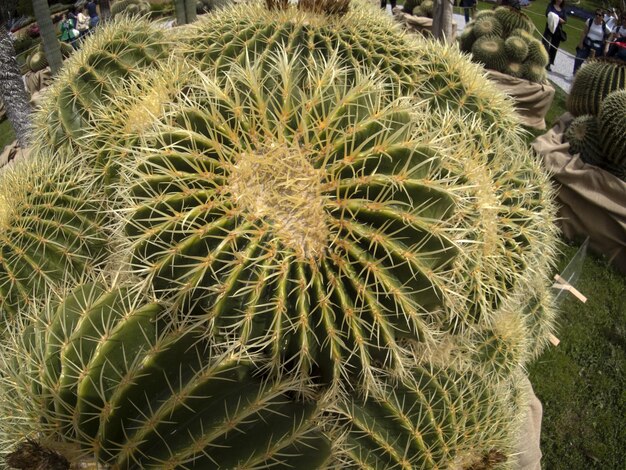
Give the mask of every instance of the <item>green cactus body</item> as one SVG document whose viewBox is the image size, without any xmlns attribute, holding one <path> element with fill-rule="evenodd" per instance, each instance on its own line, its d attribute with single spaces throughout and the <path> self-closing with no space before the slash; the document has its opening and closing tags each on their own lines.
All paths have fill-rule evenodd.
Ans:
<svg viewBox="0 0 626 470">
<path fill-rule="evenodd" d="M 518 36 L 512 36 L 505 39 L 504 46 L 507 57 L 513 62 L 522 63 L 527 58 L 528 54 L 528 45 L 526 41 L 522 38 Z"/>
<path fill-rule="evenodd" d="M 315 418 L 319 411 L 313 403 L 295 400 L 288 392 L 294 389 L 290 380 L 272 381 L 255 377 L 250 361 L 213 353 L 208 342 L 192 328 L 183 330 L 164 326 L 163 308 L 158 304 L 146 302 L 135 290 L 122 287 L 108 289 L 95 283 L 78 286 L 56 309 L 48 308 L 35 324 L 35 338 L 27 340 L 32 354 L 10 372 L 24 374 L 26 370 L 42 386 L 38 397 L 45 410 L 42 417 L 48 424 L 39 439 L 45 446 L 62 451 L 70 447 L 74 463 L 95 455 L 99 462 L 114 468 L 180 468 L 189 464 L 199 468 L 224 468 L 266 466 L 277 462 L 297 468 L 319 468 L 329 456 L 331 446 L 315 426 Z M 24 339 L 13 337 L 15 348 L 24 350 Z M 35 345 L 45 349 L 46 364 L 41 361 Z M 11 391 L 19 394 L 33 393 L 18 387 Z"/>
<path fill-rule="evenodd" d="M 505 393 L 485 385 L 484 378 L 478 374 L 469 372 L 461 373 L 449 367 L 427 367 L 417 366 L 411 378 L 401 382 L 389 378 L 381 392 L 371 395 L 366 398 L 357 397 L 343 403 L 339 411 L 342 428 L 346 430 L 345 441 L 345 451 L 340 454 L 341 468 L 385 468 L 389 469 L 442 468 L 469 468 L 495 449 L 501 449 L 500 461 L 506 460 L 506 450 L 510 445 L 507 429 L 511 424 L 505 420 L 514 418 L 516 414 L 512 405 L 506 403 Z M 488 427 L 492 429 L 490 433 L 480 432 Z M 495 416 L 499 417 L 498 422 L 490 421 Z"/>
<path fill-rule="evenodd" d="M 459 46 L 462 52 L 471 52 L 471 47 L 475 40 L 476 39 L 473 33 L 471 25 L 467 25 L 463 30 L 459 38 Z"/>
<path fill-rule="evenodd" d="M 528 61 L 523 64 L 523 77 L 528 80 L 532 82 L 538 83 L 542 83 L 546 81 L 547 76 L 545 66 L 539 65 Z"/>
<path fill-rule="evenodd" d="M 44 53 L 38 49 L 34 53 L 29 56 L 27 60 L 28 65 L 31 71 L 36 72 L 42 70 L 47 67 L 48 67 L 48 63 Z"/>
<path fill-rule="evenodd" d="M 134 213 L 127 225 L 127 233 L 133 240 L 134 265 L 151 278 L 157 291 L 199 302 L 217 329 L 215 334 L 250 344 L 267 345 L 278 368 L 286 367 L 285 358 L 299 357 L 295 365 L 305 376 L 314 367 L 333 379 L 366 369 L 402 336 L 425 341 L 430 336 L 428 313 L 440 308 L 444 288 L 439 275 L 449 267 L 457 251 L 441 221 L 453 218 L 455 197 L 437 180 L 440 169 L 435 150 L 412 141 L 409 109 L 399 104 L 386 106 L 386 98 L 360 78 L 354 88 L 329 70 L 310 82 L 299 65 L 278 62 L 273 71 L 238 72 L 228 76 L 233 86 L 219 92 L 220 85 L 204 85 L 193 99 L 209 98 L 201 107 L 181 106 L 147 141 L 160 141 L 153 154 L 144 155 L 138 168 L 127 176 Z M 188 194 L 172 190 L 184 181 L 195 189 Z M 168 221 L 157 231 L 157 211 Z M 381 344 L 371 335 L 375 330 L 385 337 Z M 173 257 L 169 253 L 173 243 L 181 248 Z M 248 119 L 237 112 L 239 105 L 247 109 Z M 264 97 L 262 105 L 249 90 Z M 365 295 L 354 301 L 354 290 Z M 314 338 L 329 337 L 322 345 Z M 251 142 L 248 133 L 260 136 Z M 239 257 L 250 261 L 237 263 Z"/>
<path fill-rule="evenodd" d="M 394 83 L 399 84 L 401 93 L 413 94 L 444 109 L 459 109 L 469 117 L 481 119 L 487 128 L 495 130 L 514 126 L 511 102 L 507 103 L 494 87 L 480 77 L 480 68 L 467 63 L 452 46 L 441 47 L 434 42 L 408 34 L 370 5 L 360 5 L 340 17 L 331 17 L 290 8 L 286 11 L 269 11 L 261 5 L 234 6 L 226 11 L 210 13 L 180 32 L 177 49 L 186 60 L 195 59 L 201 68 L 207 70 L 228 68 L 233 60 L 243 63 L 257 53 L 260 62 L 278 48 L 284 48 L 292 55 L 298 53 L 311 68 L 315 67 L 311 62 L 322 55 L 327 57 L 335 52 L 353 68 L 368 67 L 379 70 Z"/>
<path fill-rule="evenodd" d="M 142 15 L 146 14 L 150 12 L 150 6 L 149 2 L 141 0 L 117 0 L 111 7 L 111 16 L 115 17 L 120 14 L 131 15 Z"/>
<path fill-rule="evenodd" d="M 87 171 L 79 174 L 75 173 L 74 163 L 50 162 L 35 158 L 31 160 L 17 162 L 4 170 L 0 184 L 0 198 L 2 202 L 0 240 L 0 299 L 3 319 L 13 317 L 33 299 L 44 297 L 47 288 L 75 279 L 92 270 L 103 261 L 107 253 L 108 239 L 104 227 L 106 219 L 100 212 L 98 193 L 91 186 L 92 175 Z"/>
<path fill-rule="evenodd" d="M 564 136 L 564 140 L 570 144 L 569 154 L 580 154 L 581 158 L 587 163 L 594 165 L 598 165 L 605 159 L 603 155 L 598 122 L 597 117 L 590 115 L 583 115 L 574 119 L 566 130 Z"/>
<path fill-rule="evenodd" d="M 626 88 L 626 64 L 620 61 L 604 58 L 590 59 L 577 73 L 573 82 L 567 102 L 567 110 L 576 117 L 587 114 L 598 115 L 602 101 L 607 95 L 613 91 Z"/>
<path fill-rule="evenodd" d="M 433 15 L 434 3 L 432 0 L 424 0 L 421 4 L 420 6 L 424 12 L 424 16 L 426 16 L 432 18 Z"/>
<path fill-rule="evenodd" d="M 508 37 L 513 30 L 517 29 L 521 29 L 531 33 L 533 32 L 534 28 L 533 24 L 529 17 L 525 13 L 520 10 L 506 6 L 496 8 L 494 12 L 494 16 L 502 26 L 502 37 Z"/>
<path fill-rule="evenodd" d="M 503 71 L 505 73 L 511 76 L 518 78 L 523 78 L 524 76 L 524 68 L 523 64 L 515 62 L 508 62 L 506 66 Z"/>
<path fill-rule="evenodd" d="M 424 7 L 421 5 L 419 5 L 414 8 L 413 7 L 412 14 L 413 16 L 422 17 L 424 17 L 428 16 L 426 11 Z"/>
<path fill-rule="evenodd" d="M 164 58 L 165 50 L 165 37 L 158 27 L 144 21 L 128 19 L 121 19 L 109 25 L 104 26 L 98 35 L 87 38 L 80 50 L 76 52 L 71 63 L 61 71 L 59 78 L 46 94 L 39 115 L 44 122 L 36 126 L 37 130 L 34 142 L 42 148 L 58 149 L 62 145 L 68 142 L 76 143 L 76 139 L 91 134 L 90 130 L 93 125 L 93 113 L 97 108 L 109 106 L 115 95 L 122 93 L 123 85 L 139 74 L 142 69 L 148 68 L 158 60 Z M 96 147 L 102 147 L 105 143 L 100 141 Z M 87 146 L 93 145 L 89 136 Z"/>
<path fill-rule="evenodd" d="M 484 64 L 485 68 L 501 72 L 506 68 L 507 62 L 507 58 L 504 41 L 498 37 L 494 36 L 480 36 L 474 43 L 471 50 L 474 61 Z"/>
<path fill-rule="evenodd" d="M 483 17 L 494 17 L 494 14 L 495 16 L 494 10 L 488 9 L 484 10 L 478 10 L 474 16 L 474 20 L 476 20 Z"/>
<path fill-rule="evenodd" d="M 626 171 L 626 89 L 615 91 L 611 93 L 602 101 L 598 117 L 600 136 L 600 140 L 605 160 L 614 167 L 622 169 L 622 173 Z"/>
<path fill-rule="evenodd" d="M 501 37 L 503 32 L 503 28 L 501 24 L 494 14 L 494 16 L 487 15 L 489 16 L 482 16 L 475 19 L 472 23 L 473 30 L 474 34 L 477 39 L 484 36 L 490 36 Z"/>
</svg>

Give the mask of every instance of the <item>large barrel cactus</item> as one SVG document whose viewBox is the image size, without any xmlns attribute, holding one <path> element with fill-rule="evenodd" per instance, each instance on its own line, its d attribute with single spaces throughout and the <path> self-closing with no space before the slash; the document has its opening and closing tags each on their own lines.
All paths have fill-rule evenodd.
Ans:
<svg viewBox="0 0 626 470">
<path fill-rule="evenodd" d="M 508 101 L 494 91 L 473 65 L 453 48 L 405 36 L 375 9 L 331 1 L 290 6 L 253 4 L 209 14 L 206 22 L 183 29 L 184 44 L 163 45 L 169 56 L 117 83 L 85 120 L 94 146 L 105 145 L 107 157 L 120 163 L 112 178 L 92 178 L 92 185 L 115 199 L 111 228 L 120 247 L 97 280 L 87 276 L 38 295 L 16 315 L 6 341 L 0 344 L 0 451 L 15 468 L 27 457 L 42 468 L 67 468 L 99 464 L 111 469 L 400 468 L 513 468 L 517 431 L 527 397 L 521 384 L 524 365 L 543 349 L 554 326 L 554 311 L 547 285 L 554 244 L 552 191 L 547 176 L 523 141 Z M 86 151 L 68 160 L 85 165 L 99 152 L 82 137 L 67 137 L 40 158 L 57 158 L 73 145 Z M 371 25 L 384 34 L 383 47 L 422 52 L 405 63 L 381 48 L 378 57 Z M 460 75 L 473 73 L 472 81 L 456 83 Z M 58 125 L 57 115 L 49 114 L 51 125 Z"/>
<path fill-rule="evenodd" d="M 589 114 L 594 116 L 598 114 L 602 102 L 607 95 L 615 90 L 626 89 L 626 65 L 624 62 L 609 58 L 595 58 L 587 62 L 577 73 L 572 85 L 570 93 L 567 100 L 567 110 L 576 117 L 579 116 Z"/>
<path fill-rule="evenodd" d="M 3 321 L 12 319 L 35 298 L 43 296 L 52 285 L 60 286 L 63 282 L 80 279 L 84 274 L 95 269 L 106 258 L 109 244 L 105 227 L 107 218 L 100 210 L 101 198 L 92 183 L 93 176 L 88 171 L 76 172 L 73 164 L 34 157 L 32 159 L 19 161 L 4 169 L 0 181 L 0 199 L 2 207 L 0 211 L 0 305 L 2 328 L 8 327 Z"/>
</svg>

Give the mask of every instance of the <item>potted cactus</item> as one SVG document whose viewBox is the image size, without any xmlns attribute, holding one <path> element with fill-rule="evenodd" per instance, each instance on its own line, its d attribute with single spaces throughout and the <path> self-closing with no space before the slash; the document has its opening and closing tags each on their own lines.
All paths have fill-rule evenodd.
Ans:
<svg viewBox="0 0 626 470">
<path fill-rule="evenodd" d="M 243 5 L 215 12 L 177 32 L 179 42 L 163 42 L 160 30 L 142 29 L 158 46 L 149 67 L 125 67 L 123 76 L 109 76 L 84 112 L 71 108 L 82 121 L 77 133 L 62 100 L 69 83 L 54 84 L 38 120 L 41 158 L 64 158 L 80 172 L 89 167 L 94 187 L 107 196 L 101 210 L 112 218 L 107 232 L 112 253 L 102 270 L 60 286 L 52 285 L 17 312 L 1 352 L 0 405 L 5 417 L 0 432 L 9 465 L 21 465 L 23 457 L 59 463 L 60 467 L 99 465 L 110 469 L 145 468 L 475 468 L 488 462 L 491 468 L 510 468 L 514 463 L 516 433 L 527 397 L 521 385 L 523 365 L 543 349 L 555 321 L 547 283 L 554 247 L 552 191 L 539 163 L 525 146 L 508 100 L 496 94 L 478 70 L 452 47 L 414 39 L 367 5 L 329 1 Z M 105 25 L 72 60 L 75 68 L 107 48 L 120 46 L 115 33 L 138 19 Z M 144 61 L 145 48 L 124 42 L 117 56 Z M 481 86 L 456 81 L 464 73 L 476 77 Z M 478 107 L 492 99 L 500 107 Z"/>
</svg>

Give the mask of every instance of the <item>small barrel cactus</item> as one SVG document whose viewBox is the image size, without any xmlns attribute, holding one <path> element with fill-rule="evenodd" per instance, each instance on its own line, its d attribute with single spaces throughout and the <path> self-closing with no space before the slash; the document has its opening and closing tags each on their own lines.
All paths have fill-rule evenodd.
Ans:
<svg viewBox="0 0 626 470">
<path fill-rule="evenodd" d="M 600 140 L 605 158 L 614 168 L 621 168 L 621 174 L 626 173 L 626 89 L 615 91 L 609 94 L 602 102 L 598 116 L 600 135 Z"/>
<path fill-rule="evenodd" d="M 2 208 L 0 215 L 0 308 L 2 321 L 10 321 L 34 299 L 44 296 L 50 287 L 81 278 L 84 274 L 93 270 L 107 255 L 108 239 L 104 227 L 107 218 L 101 214 L 97 189 L 92 186 L 92 175 L 88 171 L 76 172 L 75 165 L 58 160 L 52 162 L 41 157 L 16 162 L 3 170 L 0 180 L 0 197 Z"/>
<path fill-rule="evenodd" d="M 598 115 L 602 101 L 607 95 L 613 91 L 626 88 L 626 65 L 624 62 L 608 58 L 595 58 L 587 61 L 585 65 L 577 73 L 574 80 L 566 103 L 568 111 L 575 116 L 579 116 L 587 114 Z"/>
<path fill-rule="evenodd" d="M 503 31 L 503 27 L 495 16 L 490 15 L 488 16 L 482 16 L 476 19 L 471 23 L 474 36 L 478 39 L 478 38 L 486 36 L 492 36 L 501 37 Z"/>
<path fill-rule="evenodd" d="M 48 67 L 48 63 L 44 52 L 38 49 L 30 55 L 27 59 L 27 65 L 31 71 L 36 72 L 42 70 L 47 67 Z"/>
<path fill-rule="evenodd" d="M 476 62 L 482 63 L 486 68 L 494 70 L 501 71 L 506 67 L 507 61 L 507 55 L 504 42 L 499 36 L 480 36 L 473 44 L 471 50 L 473 58 Z"/>
<path fill-rule="evenodd" d="M 150 11 L 150 2 L 143 0 L 117 0 L 111 7 L 111 16 L 115 17 L 119 15 L 138 16 L 142 16 L 148 14 Z"/>
<path fill-rule="evenodd" d="M 569 125 L 564 134 L 564 140 L 569 143 L 569 154 L 580 154 L 581 158 L 587 163 L 597 165 L 604 160 L 602 153 L 597 116 L 587 115 L 576 117 Z"/>
<path fill-rule="evenodd" d="M 529 49 L 528 44 L 524 39 L 518 36 L 509 36 L 504 42 L 504 46 L 507 57 L 513 61 L 518 63 L 522 63 L 527 58 Z"/>
<path fill-rule="evenodd" d="M 502 26 L 502 37 L 508 37 L 513 30 L 518 29 L 522 29 L 530 33 L 535 29 L 531 19 L 522 11 L 518 9 L 506 6 L 502 6 L 494 9 L 494 16 Z"/>
</svg>

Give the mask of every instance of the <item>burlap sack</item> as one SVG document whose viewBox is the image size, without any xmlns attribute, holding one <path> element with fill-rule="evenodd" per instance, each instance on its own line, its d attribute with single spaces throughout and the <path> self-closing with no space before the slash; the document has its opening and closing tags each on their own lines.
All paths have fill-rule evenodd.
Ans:
<svg viewBox="0 0 626 470">
<path fill-rule="evenodd" d="M 44 69 L 36 72 L 28 71 L 23 77 L 26 90 L 31 96 L 35 93 L 46 87 L 50 84 L 52 80 L 52 76 L 51 71 L 49 67 Z"/>
<path fill-rule="evenodd" d="M 18 159 L 25 158 L 28 156 L 30 150 L 25 148 L 25 150 L 18 146 L 17 141 L 14 141 L 13 143 L 6 145 L 4 149 L 0 155 L 0 168 L 4 167 L 11 162 Z"/>
<path fill-rule="evenodd" d="M 543 158 L 545 167 L 553 174 L 553 178 L 558 184 L 558 195 L 560 223 L 564 236 L 570 239 L 589 236 L 591 249 L 604 254 L 621 270 L 626 272 L 626 182 L 598 167 L 584 163 L 577 154 L 573 156 L 569 154 L 569 143 L 562 143 L 562 135 L 573 118 L 567 113 L 562 116 L 553 128 L 533 142 L 532 146 Z"/>
<path fill-rule="evenodd" d="M 419 17 L 408 14 L 398 10 L 395 18 L 402 22 L 409 31 L 417 32 L 425 36 L 429 36 L 432 35 L 432 29 L 433 19 L 426 17 Z M 448 39 L 450 43 L 456 39 L 457 31 L 457 23 L 453 21 L 452 24 L 452 37 Z"/>
<path fill-rule="evenodd" d="M 534 83 L 524 79 L 516 78 L 506 74 L 490 70 L 487 70 L 487 77 L 495 84 L 497 88 L 511 97 L 515 102 L 515 106 L 517 113 L 520 117 L 521 123 L 527 126 L 541 130 L 546 129 L 545 117 L 551 106 L 555 93 L 555 89 L 548 83 Z"/>
<path fill-rule="evenodd" d="M 541 466 L 540 461 L 542 457 L 542 453 L 540 449 L 540 443 L 542 416 L 542 405 L 534 392 L 530 381 L 524 377 L 524 387 L 529 399 L 527 407 L 525 419 L 519 435 L 516 447 L 516 462 L 514 468 L 517 470 L 541 470 Z"/>
</svg>

